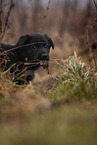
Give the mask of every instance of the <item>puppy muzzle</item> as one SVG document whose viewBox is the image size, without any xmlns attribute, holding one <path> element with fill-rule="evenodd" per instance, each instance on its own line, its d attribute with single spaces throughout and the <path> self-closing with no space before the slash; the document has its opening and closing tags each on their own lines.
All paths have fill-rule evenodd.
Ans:
<svg viewBox="0 0 97 145">
<path fill-rule="evenodd" d="M 49 61 L 49 54 L 46 52 L 41 52 L 38 57 L 38 60 L 44 60 Z"/>
</svg>

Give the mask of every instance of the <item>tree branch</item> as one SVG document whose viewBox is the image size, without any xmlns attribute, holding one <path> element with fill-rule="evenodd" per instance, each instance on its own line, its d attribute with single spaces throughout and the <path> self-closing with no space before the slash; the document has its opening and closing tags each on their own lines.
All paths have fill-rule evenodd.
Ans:
<svg viewBox="0 0 97 145">
<path fill-rule="evenodd" d="M 5 34 L 8 23 L 9 18 L 11 11 L 14 6 L 14 4 L 13 0 L 11 0 L 11 2 L 7 15 L 5 20 L 5 24 L 2 34 L 0 38 L 0 40 L 2 40 Z"/>
<path fill-rule="evenodd" d="M 2 5 L 2 0 L 0 0 L 0 36 L 2 33 L 2 12 L 3 14 Z"/>
</svg>

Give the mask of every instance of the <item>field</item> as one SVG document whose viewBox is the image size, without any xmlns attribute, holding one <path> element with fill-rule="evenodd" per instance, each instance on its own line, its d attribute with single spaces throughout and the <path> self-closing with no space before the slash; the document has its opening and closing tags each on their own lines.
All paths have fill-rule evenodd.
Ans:
<svg viewBox="0 0 97 145">
<path fill-rule="evenodd" d="M 41 68 L 35 73 L 35 77 L 32 83 L 33 84 L 23 85 L 20 86 L 11 81 L 10 72 L 8 71 L 4 72 L 0 68 L 0 144 L 3 145 L 33 145 L 78 145 L 97 145 L 97 38 L 96 10 L 92 7 L 93 3 L 87 3 L 87 5 L 83 10 L 79 9 L 77 1 L 71 3 L 64 2 L 62 5 L 49 3 L 46 8 L 42 7 L 42 3 L 38 3 L 38 1 L 28 8 L 23 5 L 19 5 L 18 0 L 13 8 L 9 17 L 7 26 L 5 34 L 1 42 L 11 44 L 15 44 L 21 35 L 25 33 L 30 33 L 34 32 L 47 33 L 53 40 L 55 45 L 55 49 L 50 51 L 50 55 L 49 68 L 50 74 L 48 74 L 48 71 Z M 4 10 L 4 17 L 5 19 L 9 7 Z M 6 22 L 4 18 L 3 24 Z"/>
</svg>

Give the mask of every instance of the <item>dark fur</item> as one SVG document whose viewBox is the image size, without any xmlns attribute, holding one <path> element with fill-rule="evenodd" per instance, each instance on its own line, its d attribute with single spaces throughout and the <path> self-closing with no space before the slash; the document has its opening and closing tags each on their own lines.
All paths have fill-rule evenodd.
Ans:
<svg viewBox="0 0 97 145">
<path fill-rule="evenodd" d="M 15 66 L 11 68 L 10 72 L 12 73 L 16 71 L 17 68 L 18 70 L 15 74 L 16 77 L 18 72 L 19 74 L 21 71 L 21 70 L 25 69 L 24 63 L 27 62 L 33 62 L 35 63 L 41 60 L 45 60 L 49 61 L 49 54 L 50 48 L 51 46 L 54 50 L 54 46 L 53 42 L 49 36 L 45 34 L 35 33 L 31 33 L 33 34 L 28 34 L 21 36 L 19 40 L 16 44 L 17 45 L 9 45 L 1 44 L 1 47 L 5 53 L 6 54 L 7 64 L 4 70 L 4 71 L 11 67 L 13 64 L 17 64 Z M 38 69 L 40 66 L 39 62 L 38 64 L 34 65 L 31 66 L 27 68 L 27 69 L 24 73 L 24 79 L 29 82 L 30 81 L 33 79 L 34 75 L 34 71 Z M 17 81 L 18 84 L 22 84 L 22 81 L 20 80 Z M 4 62 L 2 66 L 3 68 L 4 66 Z M 16 48 L 19 47 L 20 45 L 20 48 Z M 1 56 L 4 57 L 4 55 Z M 27 45 L 28 43 L 28 47 Z M 32 45 L 29 45 L 30 44 Z M 15 48 L 17 49 L 14 49 Z M 12 51 L 9 51 L 10 50 Z"/>
</svg>

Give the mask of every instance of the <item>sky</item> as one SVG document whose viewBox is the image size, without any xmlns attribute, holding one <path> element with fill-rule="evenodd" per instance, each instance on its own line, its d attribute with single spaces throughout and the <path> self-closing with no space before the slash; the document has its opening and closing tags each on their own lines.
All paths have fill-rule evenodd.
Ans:
<svg viewBox="0 0 97 145">
<path fill-rule="evenodd" d="M 93 4 L 91 5 L 94 6 L 93 0 L 82 0 L 78 0 L 79 8 L 83 9 L 83 7 L 84 9 L 88 1 L 89 3 L 89 1 Z M 50 6 L 51 5 L 55 5 L 57 3 L 60 7 L 62 4 L 62 3 L 66 0 L 51 0 Z M 42 5 L 46 6 L 44 7 L 48 6 L 48 4 L 49 0 L 40 0 L 42 1 Z M 21 1 L 25 2 L 26 6 L 28 4 L 28 5 L 32 3 L 28 3 L 28 1 L 28 0 L 24 0 Z M 36 0 L 29 0 L 30 1 L 34 2 Z M 75 0 L 70 0 L 72 2 Z"/>
<path fill-rule="evenodd" d="M 86 5 L 87 1 L 90 1 L 88 0 L 78 0 L 81 6 L 84 7 Z M 47 4 L 49 0 L 42 0 L 43 4 L 46 5 Z M 52 3 L 56 3 L 58 0 L 51 0 Z M 66 1 L 64 0 L 59 0 L 59 4 L 60 3 L 62 2 L 60 1 Z M 23 1 L 27 2 L 27 0 L 25 0 Z M 71 0 L 72 3 L 74 0 Z M 33 1 L 35 0 L 31 0 Z"/>
</svg>

